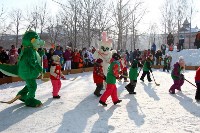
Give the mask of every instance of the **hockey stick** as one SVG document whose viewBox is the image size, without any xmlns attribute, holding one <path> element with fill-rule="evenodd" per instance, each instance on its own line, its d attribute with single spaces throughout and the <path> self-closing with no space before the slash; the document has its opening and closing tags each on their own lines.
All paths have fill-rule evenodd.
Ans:
<svg viewBox="0 0 200 133">
<path fill-rule="evenodd" d="M 184 78 L 184 80 L 185 80 L 192 85 L 197 88 L 197 86 L 192 83 L 191 82 Z"/>
<path fill-rule="evenodd" d="M 160 84 L 156 83 L 153 73 L 151 72 L 153 79 L 156 85 L 156 86 L 160 86 Z"/>
</svg>

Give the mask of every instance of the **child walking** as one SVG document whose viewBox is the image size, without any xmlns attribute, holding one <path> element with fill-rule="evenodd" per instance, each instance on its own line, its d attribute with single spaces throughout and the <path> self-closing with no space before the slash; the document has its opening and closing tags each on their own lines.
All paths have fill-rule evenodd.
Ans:
<svg viewBox="0 0 200 133">
<path fill-rule="evenodd" d="M 100 92 L 103 88 L 103 80 L 105 80 L 105 75 L 103 74 L 103 70 L 102 66 L 103 68 L 102 64 L 103 60 L 99 58 L 99 60 L 98 58 L 94 64 L 93 77 L 94 83 L 96 83 L 96 90 L 94 91 L 94 95 L 97 95 L 95 96 L 99 97 L 103 94 L 100 94 Z"/>
<path fill-rule="evenodd" d="M 55 98 L 59 99 L 60 97 L 58 94 L 61 87 L 61 80 L 60 80 L 61 78 L 65 80 L 66 79 L 62 73 L 61 68 L 60 61 L 60 57 L 57 55 L 53 55 L 52 57 L 53 63 L 51 64 L 50 71 L 50 77 L 53 88 L 53 93 L 52 91 L 53 98 Z"/>
<path fill-rule="evenodd" d="M 174 65 L 174 67 L 172 71 L 171 76 L 174 82 L 174 84 L 170 87 L 169 92 L 171 94 L 175 94 L 175 89 L 179 90 L 180 92 L 181 90 L 181 86 L 183 85 L 184 81 L 184 75 L 182 74 L 182 70 L 183 71 L 185 67 L 185 63 L 183 58 L 182 56 L 180 57 L 179 58 L 178 63 L 177 61 Z"/>
<path fill-rule="evenodd" d="M 111 63 L 109 67 L 108 66 L 108 71 L 107 75 L 106 80 L 107 85 L 106 90 L 101 97 L 99 103 L 103 105 L 103 106 L 107 106 L 106 101 L 109 96 L 111 96 L 112 100 L 115 106 L 118 102 L 119 103 L 123 100 L 119 100 L 117 94 L 117 89 L 115 83 L 116 83 L 116 79 L 119 79 L 120 65 L 120 61 L 119 63 L 120 58 L 121 58 L 119 54 L 115 53 L 112 56 L 113 60 L 112 58 Z"/>
<path fill-rule="evenodd" d="M 129 93 L 130 94 L 136 94 L 135 90 L 134 92 L 137 83 L 138 71 L 138 67 L 142 67 L 142 65 L 140 61 L 142 60 L 140 59 L 134 59 L 131 65 L 131 67 L 129 73 L 130 83 L 127 85 L 125 87 Z"/>
<path fill-rule="evenodd" d="M 153 59 L 153 55 L 150 54 L 148 58 L 147 56 L 146 62 L 145 60 L 143 67 L 143 72 L 141 77 L 140 80 L 144 82 L 144 79 L 147 74 L 147 78 L 150 83 L 152 81 L 150 75 L 150 71 L 152 74 L 152 69 L 151 68 Z"/>
<path fill-rule="evenodd" d="M 195 98 L 197 102 L 200 102 L 200 66 L 196 71 L 195 81 L 197 88 Z"/>
</svg>

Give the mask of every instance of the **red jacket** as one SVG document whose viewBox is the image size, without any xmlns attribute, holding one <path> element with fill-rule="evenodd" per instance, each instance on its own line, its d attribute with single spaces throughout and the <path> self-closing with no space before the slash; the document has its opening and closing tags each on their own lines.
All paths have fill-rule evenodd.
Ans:
<svg viewBox="0 0 200 133">
<path fill-rule="evenodd" d="M 54 63 L 51 65 L 50 72 L 50 79 L 53 80 L 60 80 L 60 78 L 64 76 L 61 71 L 61 65 L 59 64 Z"/>
<path fill-rule="evenodd" d="M 80 57 L 80 53 L 76 52 L 74 53 L 72 59 L 73 57 L 73 62 L 79 62 Z"/>
<path fill-rule="evenodd" d="M 98 84 L 99 83 L 103 83 L 104 77 L 103 70 L 102 66 L 97 66 L 99 65 L 95 64 L 93 72 L 93 77 L 94 83 Z"/>
<path fill-rule="evenodd" d="M 196 71 L 195 81 L 196 83 L 200 83 L 200 66 Z"/>
<path fill-rule="evenodd" d="M 48 60 L 47 59 L 43 59 L 43 68 L 48 68 Z"/>
</svg>

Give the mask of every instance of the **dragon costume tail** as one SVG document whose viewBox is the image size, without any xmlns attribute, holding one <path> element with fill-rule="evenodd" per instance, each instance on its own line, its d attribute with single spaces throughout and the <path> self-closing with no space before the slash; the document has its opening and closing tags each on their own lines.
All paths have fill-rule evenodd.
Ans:
<svg viewBox="0 0 200 133">
<path fill-rule="evenodd" d="M 4 64 L 0 64 L 0 71 L 4 74 L 8 76 L 17 77 L 18 77 L 18 65 L 14 65 Z"/>
</svg>

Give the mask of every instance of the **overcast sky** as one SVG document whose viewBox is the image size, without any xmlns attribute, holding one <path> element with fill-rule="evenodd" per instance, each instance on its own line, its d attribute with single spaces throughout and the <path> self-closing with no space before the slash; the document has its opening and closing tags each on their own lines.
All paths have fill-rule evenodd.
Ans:
<svg viewBox="0 0 200 133">
<path fill-rule="evenodd" d="M 0 7 L 2 7 L 3 6 L 6 11 L 10 11 L 13 8 L 18 8 L 25 11 L 28 9 L 26 8 L 31 8 L 31 5 L 40 4 L 45 3 L 43 2 L 47 1 L 48 5 L 48 8 L 51 9 L 51 14 L 56 14 L 59 8 L 59 5 L 52 1 L 53 0 L 0 0 Z M 161 15 L 160 10 L 161 6 L 164 0 L 142 0 L 145 2 L 145 6 L 146 6 L 149 12 L 146 15 L 143 20 L 142 23 L 139 28 L 140 28 L 141 31 L 143 31 L 150 27 L 149 26 L 150 24 L 157 23 L 159 26 L 160 22 Z M 199 9 L 199 11 L 194 13 L 194 14 L 192 17 L 192 27 L 198 26 L 199 29 L 200 27 L 200 8 Z M 195 8 L 200 7 L 200 5 L 200 0 L 188 0 L 188 2 L 194 1 L 192 2 L 195 4 L 193 5 L 197 7 Z M 56 0 L 59 1 L 66 1 L 64 0 Z"/>
</svg>

